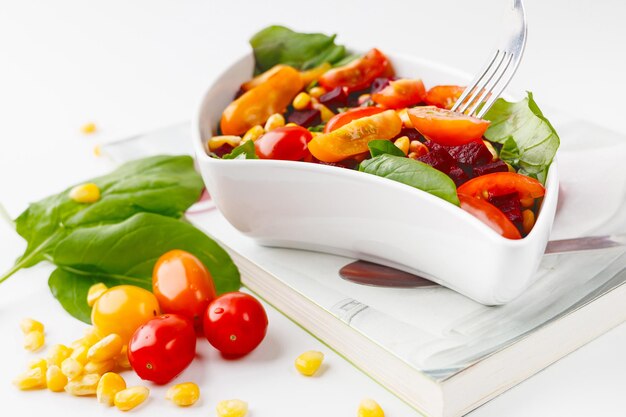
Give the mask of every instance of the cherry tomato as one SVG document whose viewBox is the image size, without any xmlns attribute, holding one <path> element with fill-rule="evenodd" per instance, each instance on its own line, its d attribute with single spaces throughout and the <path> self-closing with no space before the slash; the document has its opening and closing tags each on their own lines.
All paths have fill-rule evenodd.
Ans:
<svg viewBox="0 0 626 417">
<path fill-rule="evenodd" d="M 264 338 L 267 330 L 268 320 L 266 313 L 260 302 L 250 295 L 240 292 L 231 292 L 216 298 L 207 308 L 204 318 L 204 333 L 209 343 L 227 357 L 236 357 L 244 355 L 250 352 L 258 346 Z"/>
<path fill-rule="evenodd" d="M 264 134 L 255 141 L 255 150 L 258 157 L 262 159 L 295 160 L 294 161 L 306 159 L 310 154 L 307 145 L 312 138 L 312 134 L 306 129 L 300 126 L 286 126 L 274 129 Z"/>
<path fill-rule="evenodd" d="M 133 369 L 142 379 L 152 381 L 158 384 L 165 384 L 182 372 L 192 361 L 195 355 L 196 343 L 196 335 L 191 321 L 183 316 L 172 314 L 166 314 L 153 319 L 137 329 L 130 340 L 128 347 L 128 359 Z"/>
<path fill-rule="evenodd" d="M 432 106 L 423 106 L 409 109 L 408 114 L 412 124 L 421 134 L 434 142 L 447 146 L 456 146 L 480 140 L 491 122 Z"/>
<path fill-rule="evenodd" d="M 202 316 L 208 305 L 217 296 L 213 280 L 209 272 L 199 259 L 190 253 L 180 250 L 173 250 L 166 253 L 159 258 L 153 270 L 153 292 L 157 299 L 163 313 L 181 314 L 191 320 L 198 332 L 202 332 Z"/>
<path fill-rule="evenodd" d="M 421 79 L 401 79 L 390 81 L 388 85 L 381 90 L 371 95 L 372 100 L 376 103 L 388 108 L 395 109 L 399 109 L 420 103 L 423 101 L 426 94 L 425 87 Z"/>
<path fill-rule="evenodd" d="M 393 69 L 391 64 L 385 55 L 377 49 L 372 49 L 362 57 L 351 62 L 344 66 L 332 69 L 324 73 L 319 79 L 319 84 L 329 91 L 337 87 L 347 87 L 350 92 L 365 89 L 377 78 L 383 76 L 393 76 Z"/>
<path fill-rule="evenodd" d="M 511 221 L 495 206 L 484 200 L 460 193 L 458 195 L 461 204 L 461 208 L 480 220 L 499 234 L 504 237 L 510 239 L 522 239 L 519 231 Z"/>
<path fill-rule="evenodd" d="M 324 128 L 324 133 L 328 133 L 333 131 L 341 127 L 354 120 L 364 117 L 373 115 L 382 112 L 386 109 L 379 107 L 375 107 L 371 107 L 353 108 L 346 111 L 342 113 L 337 114 L 330 119 L 327 123 Z"/>
<path fill-rule="evenodd" d="M 438 85 L 440 86 L 435 86 L 428 90 L 424 100 L 427 105 L 434 106 L 445 109 L 450 110 L 464 91 L 466 87 L 451 85 Z"/>
<path fill-rule="evenodd" d="M 104 337 L 112 333 L 118 334 L 126 344 L 136 329 L 142 325 L 160 314 L 159 306 L 156 298 L 152 293 L 145 289 L 130 285 L 121 285 L 110 288 L 101 296 L 97 300 L 92 308 L 91 319 L 97 333 L 100 337 Z"/>
<path fill-rule="evenodd" d="M 513 172 L 497 172 L 473 178 L 459 187 L 458 192 L 469 196 L 485 198 L 489 196 L 499 196 L 516 192 L 518 193 L 520 200 L 525 199 L 542 197 L 545 193 L 545 189 L 541 183 L 535 179 Z"/>
</svg>

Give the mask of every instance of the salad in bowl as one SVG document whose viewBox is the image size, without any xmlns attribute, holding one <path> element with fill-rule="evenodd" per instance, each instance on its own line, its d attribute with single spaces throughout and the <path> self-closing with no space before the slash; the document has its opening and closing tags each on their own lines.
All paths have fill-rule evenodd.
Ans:
<svg viewBox="0 0 626 417">
<path fill-rule="evenodd" d="M 203 99 L 194 127 L 196 152 L 206 186 L 224 216 L 238 229 L 261 244 L 322 251 L 361 258 L 419 274 L 486 304 L 503 304 L 520 294 L 531 282 L 546 244 L 555 212 L 558 184 L 554 159 L 559 143 L 558 136 L 529 93 L 519 103 L 498 99 L 482 120 L 450 110 L 468 79 L 457 72 L 425 61 L 389 54 L 376 48 L 353 54 L 326 35 L 297 33 L 274 25 L 257 33 L 250 41 L 254 51 L 233 64 L 215 80 Z"/>
</svg>

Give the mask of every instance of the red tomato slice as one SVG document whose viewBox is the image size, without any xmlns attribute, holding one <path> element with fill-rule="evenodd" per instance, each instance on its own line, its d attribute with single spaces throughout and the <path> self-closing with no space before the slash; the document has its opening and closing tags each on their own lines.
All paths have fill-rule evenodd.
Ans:
<svg viewBox="0 0 626 417">
<path fill-rule="evenodd" d="M 425 87 L 421 79 L 399 79 L 401 80 L 390 81 L 389 85 L 384 88 L 380 91 L 373 94 L 371 97 L 373 101 L 387 108 L 398 109 L 421 103 L 423 101 L 426 94 Z"/>
<path fill-rule="evenodd" d="M 491 122 L 432 106 L 423 106 L 409 109 L 407 112 L 414 127 L 423 135 L 434 142 L 447 146 L 456 146 L 465 144 L 474 141 L 481 140 L 483 135 Z"/>
<path fill-rule="evenodd" d="M 300 126 L 287 126 L 274 129 L 264 134 L 255 141 L 255 150 L 258 157 L 262 159 L 295 160 L 294 161 L 302 160 L 311 155 L 308 149 L 308 143 L 312 138 L 312 134 L 306 129 Z"/>
<path fill-rule="evenodd" d="M 354 108 L 350 109 L 345 112 L 337 114 L 328 121 L 324 128 L 324 133 L 331 132 L 345 125 L 354 120 L 364 117 L 373 115 L 385 111 L 385 109 L 378 107 L 364 107 L 360 108 Z"/>
<path fill-rule="evenodd" d="M 429 89 L 424 100 L 427 105 L 429 105 L 450 110 L 461 95 L 466 87 L 451 85 L 439 85 Z"/>
<path fill-rule="evenodd" d="M 520 200 L 525 199 L 542 197 L 545 193 L 545 189 L 541 183 L 535 179 L 513 172 L 498 172 L 477 177 L 465 183 L 458 188 L 458 192 L 464 194 L 474 197 L 485 198 L 489 196 L 499 196 L 516 192 L 518 193 Z"/>
<path fill-rule="evenodd" d="M 332 69 L 326 72 L 320 77 L 318 81 L 320 85 L 329 91 L 337 87 L 346 87 L 351 91 L 357 91 L 367 88 L 378 77 L 385 75 L 393 75 L 393 70 L 391 64 L 385 55 L 379 49 L 374 48 L 360 58 L 351 62 L 344 66 Z"/>
<path fill-rule="evenodd" d="M 495 232 L 508 239 L 522 239 L 519 231 L 515 226 L 498 208 L 486 201 L 459 192 L 458 195 L 462 209 L 480 220 L 495 231 Z"/>
</svg>

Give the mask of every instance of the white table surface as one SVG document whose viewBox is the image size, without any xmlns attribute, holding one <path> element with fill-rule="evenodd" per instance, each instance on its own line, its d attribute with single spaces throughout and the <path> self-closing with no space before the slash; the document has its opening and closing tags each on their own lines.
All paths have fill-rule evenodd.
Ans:
<svg viewBox="0 0 626 417">
<path fill-rule="evenodd" d="M 480 66 L 493 42 L 490 22 L 498 18 L 502 0 L 392 1 L 243 2 L 128 0 L 85 1 L 0 0 L 0 201 L 14 217 L 28 204 L 73 183 L 107 171 L 109 164 L 91 153 L 96 144 L 189 119 L 207 81 L 222 65 L 247 49 L 247 39 L 256 30 L 270 23 L 281 23 L 303 31 L 339 32 L 341 43 L 412 53 L 472 72 Z M 166 403 L 163 388 L 155 388 L 149 403 L 136 411 L 136 415 L 213 415 L 216 402 L 224 398 L 239 398 L 249 401 L 252 417 L 330 416 L 355 415 L 357 404 L 364 397 L 376 398 L 390 417 L 419 415 L 279 313 L 269 308 L 270 328 L 266 341 L 251 355 L 239 361 L 224 361 L 206 344 L 201 344 L 201 358 L 180 377 L 201 383 L 203 399 L 195 408 L 180 410 Z M 623 43 L 626 39 L 626 4 L 617 0 L 582 1 L 530 0 L 527 5 L 530 27 L 526 54 L 512 88 L 532 90 L 538 103 L 569 109 L 624 134 L 625 57 Z M 620 326 L 472 413 L 474 417 L 529 416 L 626 416 L 626 325 Z M 79 336 L 84 326 L 64 313 L 47 289 L 48 264 L 21 271 L 0 286 L 0 414 L 4 416 L 39 415 L 53 416 L 112 415 L 117 411 L 101 407 L 92 399 L 80 399 L 44 391 L 23 393 L 10 386 L 10 381 L 33 355 L 22 351 L 19 318 L 33 316 L 47 324 L 48 344 L 70 341 Z M 294 371 L 292 361 L 301 351 L 318 348 L 327 354 L 325 370 L 318 378 L 303 378 Z M 23 249 L 23 241 L 6 226 L 0 223 L 0 270 L 6 270 Z M 80 125 L 93 120 L 100 129 L 95 136 L 80 135 Z"/>
</svg>

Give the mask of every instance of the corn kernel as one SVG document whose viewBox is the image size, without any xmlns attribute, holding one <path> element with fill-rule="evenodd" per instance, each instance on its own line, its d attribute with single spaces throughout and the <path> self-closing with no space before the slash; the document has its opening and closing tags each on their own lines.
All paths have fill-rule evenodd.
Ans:
<svg viewBox="0 0 626 417">
<path fill-rule="evenodd" d="M 21 390 L 40 389 L 46 387 L 45 373 L 41 368 L 37 367 L 28 370 L 19 375 L 19 376 L 12 381 L 14 385 Z"/>
<path fill-rule="evenodd" d="M 207 144 L 210 151 L 214 151 L 224 145 L 227 144 L 233 147 L 233 148 L 237 146 L 241 143 L 242 139 L 240 136 L 230 135 L 220 135 L 218 136 L 213 136 L 209 139 Z"/>
<path fill-rule="evenodd" d="M 321 97 L 323 95 L 327 92 L 323 87 L 317 86 L 310 88 L 309 93 L 310 97 L 317 98 Z"/>
<path fill-rule="evenodd" d="M 84 369 L 83 365 L 75 359 L 70 357 L 70 358 L 65 359 L 62 363 L 61 367 L 62 373 L 70 379 L 74 379 L 79 376 L 83 373 Z"/>
<path fill-rule="evenodd" d="M 394 142 L 394 143 L 397 148 L 399 149 L 406 155 L 408 154 L 410 145 L 410 141 L 408 137 L 407 136 L 403 136 L 399 138 Z"/>
<path fill-rule="evenodd" d="M 105 404 L 110 406 L 114 405 L 115 395 L 126 388 L 126 383 L 123 377 L 116 373 L 110 372 L 106 372 L 100 379 L 97 386 L 96 394 L 99 403 Z"/>
<path fill-rule="evenodd" d="M 97 391 L 97 386 L 99 382 L 100 378 L 100 374 L 85 374 L 78 378 L 69 381 L 65 387 L 65 391 L 72 395 L 79 396 L 95 395 Z"/>
<path fill-rule="evenodd" d="M 47 369 L 46 376 L 46 383 L 49 390 L 54 392 L 58 392 L 63 391 L 68 381 L 67 377 L 58 366 L 52 365 Z"/>
<path fill-rule="evenodd" d="M 335 116 L 335 113 L 334 113 L 326 106 L 322 104 L 318 104 L 316 107 L 320 112 L 321 121 L 324 123 L 328 122 L 329 120 Z"/>
<path fill-rule="evenodd" d="M 86 345 L 90 347 L 101 339 L 100 335 L 98 334 L 96 329 L 92 325 L 85 330 L 83 339 Z"/>
<path fill-rule="evenodd" d="M 276 114 L 271 115 L 266 122 L 264 128 L 265 131 L 270 131 L 274 129 L 279 127 L 283 127 L 285 124 L 285 120 L 283 115 L 279 113 L 274 113 Z"/>
<path fill-rule="evenodd" d="M 307 108 L 311 102 L 311 96 L 304 92 L 302 92 L 295 96 L 295 97 L 292 102 L 292 106 L 297 110 L 303 110 Z"/>
<path fill-rule="evenodd" d="M 401 120 L 405 128 L 412 128 L 414 127 L 408 115 L 408 112 L 406 108 L 398 110 L 397 109 L 397 113 Z"/>
<path fill-rule="evenodd" d="M 41 331 L 35 330 L 37 331 L 32 331 L 26 334 L 25 337 L 23 346 L 25 350 L 32 352 L 39 350 L 44 344 L 45 340 L 44 333 Z"/>
<path fill-rule="evenodd" d="M 414 140 L 410 142 L 409 147 L 409 155 L 414 154 L 411 158 L 416 159 L 428 153 L 429 151 L 428 147 L 419 141 L 418 140 Z"/>
<path fill-rule="evenodd" d="M 86 346 L 81 344 L 75 348 L 70 356 L 70 358 L 74 359 L 75 360 L 82 365 L 86 364 L 88 360 L 87 357 L 89 348 Z"/>
<path fill-rule="evenodd" d="M 40 358 L 39 359 L 35 359 L 30 361 L 28 364 L 28 368 L 31 369 L 38 368 L 42 369 L 43 374 L 47 371 L 48 365 L 46 359 Z"/>
<path fill-rule="evenodd" d="M 92 203 L 98 201 L 100 198 L 100 190 L 96 184 L 92 183 L 85 183 L 72 188 L 69 193 L 69 197 L 73 200 L 79 203 Z"/>
<path fill-rule="evenodd" d="M 115 358 L 120 354 L 123 346 L 123 342 L 120 336 L 114 333 L 112 333 L 102 339 L 89 348 L 87 359 L 94 362 L 99 362 Z"/>
<path fill-rule="evenodd" d="M 524 198 L 520 199 L 520 203 L 523 208 L 529 208 L 533 207 L 535 200 L 534 198 L 530 197 L 528 198 Z"/>
<path fill-rule="evenodd" d="M 324 358 L 323 353 L 318 351 L 307 351 L 298 356 L 295 361 L 295 366 L 298 371 L 303 375 L 308 376 L 312 376 L 317 372 L 321 365 Z"/>
<path fill-rule="evenodd" d="M 515 173 L 516 171 L 515 169 L 511 164 L 507 163 L 506 164 L 509 172 Z"/>
<path fill-rule="evenodd" d="M 47 358 L 48 366 L 53 365 L 57 365 L 55 366 L 61 367 L 63 361 L 68 358 L 72 354 L 73 350 L 65 345 L 59 344 L 52 346 L 48 353 Z"/>
<path fill-rule="evenodd" d="M 535 223 L 535 216 L 532 210 L 528 209 L 522 211 L 522 228 L 525 234 L 529 234 L 532 229 Z"/>
<path fill-rule="evenodd" d="M 116 364 L 118 368 L 125 370 L 127 369 L 131 369 L 131 365 L 128 358 L 127 347 L 127 345 L 124 345 L 120 354 L 116 359 Z"/>
<path fill-rule="evenodd" d="M 229 400 L 223 400 L 218 403 L 216 408 L 218 417 L 246 417 L 248 410 L 248 404 L 242 400 L 234 399 Z"/>
<path fill-rule="evenodd" d="M 250 140 L 255 141 L 262 135 L 265 133 L 263 127 L 259 125 L 255 125 L 246 132 L 243 137 L 241 143 L 242 143 L 246 142 Z"/>
<path fill-rule="evenodd" d="M 384 412 L 380 406 L 377 402 L 371 399 L 365 399 L 359 404 L 357 416 L 360 417 L 384 417 Z"/>
<path fill-rule="evenodd" d="M 110 359 L 103 361 L 88 361 L 84 366 L 84 371 L 87 373 L 97 374 L 102 375 L 107 372 L 114 371 L 116 364 L 116 359 Z"/>
<path fill-rule="evenodd" d="M 89 307 L 92 307 L 95 303 L 98 298 L 106 292 L 108 288 L 107 287 L 104 283 L 98 283 L 91 286 L 88 291 L 87 298 L 87 303 Z"/>
<path fill-rule="evenodd" d="M 81 132 L 84 134 L 92 134 L 96 132 L 97 128 L 95 124 L 96 123 L 90 122 L 85 124 L 81 127 Z"/>
<path fill-rule="evenodd" d="M 114 398 L 114 403 L 117 408 L 123 411 L 127 411 L 132 409 L 136 407 L 145 401 L 148 397 L 150 392 L 148 388 L 141 386 L 134 386 L 136 387 L 131 387 L 118 392 Z"/>
<path fill-rule="evenodd" d="M 494 147 L 489 141 L 483 140 L 483 142 L 486 147 L 490 152 L 492 155 L 492 161 L 496 161 L 498 158 L 498 154 Z"/>
<path fill-rule="evenodd" d="M 298 124 L 291 122 L 289 124 L 288 122 L 285 126 L 287 127 L 292 126 L 298 126 Z"/>
<path fill-rule="evenodd" d="M 22 320 L 21 321 L 19 325 L 21 330 L 25 335 L 33 331 L 39 331 L 43 333 L 44 331 L 44 327 L 42 323 L 36 320 L 30 318 L 26 318 Z"/>
<path fill-rule="evenodd" d="M 191 406 L 199 399 L 200 395 L 200 390 L 197 384 L 191 382 L 187 382 L 174 385 L 169 388 L 166 393 L 166 399 L 171 401 L 178 406 Z"/>
</svg>

